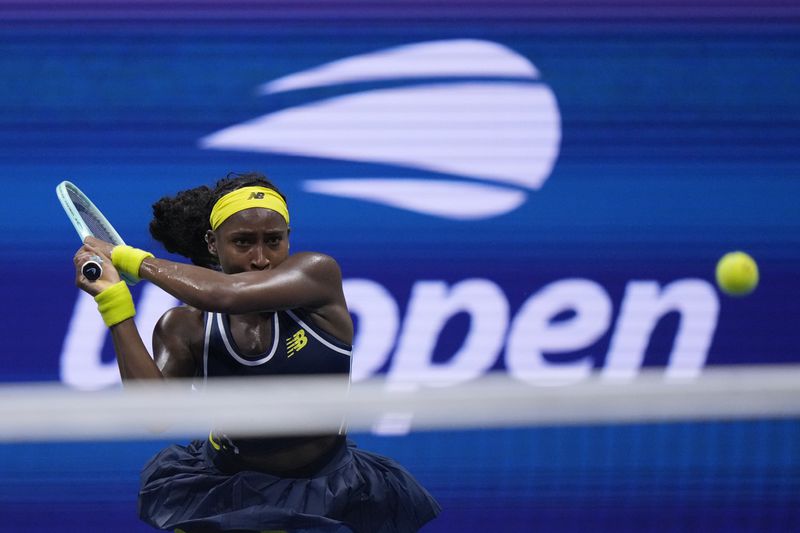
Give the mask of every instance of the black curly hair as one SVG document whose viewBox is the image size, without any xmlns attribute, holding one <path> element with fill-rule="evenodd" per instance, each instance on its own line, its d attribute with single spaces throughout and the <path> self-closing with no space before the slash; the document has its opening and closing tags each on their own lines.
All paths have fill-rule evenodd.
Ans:
<svg viewBox="0 0 800 533">
<path fill-rule="evenodd" d="M 209 253 L 205 238 L 206 232 L 211 229 L 209 219 L 213 206 L 222 196 L 239 188 L 250 186 L 261 186 L 275 190 L 286 200 L 282 192 L 268 179 L 262 174 L 254 172 L 240 174 L 232 172 L 218 181 L 213 188 L 204 185 L 191 189 L 182 191 L 173 196 L 166 196 L 153 203 L 153 218 L 149 225 L 149 230 L 153 238 L 162 243 L 167 251 L 187 257 L 196 265 L 214 269 L 218 268 L 218 259 Z"/>
</svg>

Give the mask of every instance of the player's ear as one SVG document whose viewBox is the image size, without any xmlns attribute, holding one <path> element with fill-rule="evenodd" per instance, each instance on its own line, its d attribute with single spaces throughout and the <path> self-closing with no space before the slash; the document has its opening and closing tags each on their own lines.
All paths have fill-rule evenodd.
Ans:
<svg viewBox="0 0 800 533">
<path fill-rule="evenodd" d="M 205 236 L 205 240 L 207 244 L 208 250 L 211 255 L 215 257 L 219 257 L 218 256 L 216 241 L 216 236 L 212 230 L 208 230 Z"/>
</svg>

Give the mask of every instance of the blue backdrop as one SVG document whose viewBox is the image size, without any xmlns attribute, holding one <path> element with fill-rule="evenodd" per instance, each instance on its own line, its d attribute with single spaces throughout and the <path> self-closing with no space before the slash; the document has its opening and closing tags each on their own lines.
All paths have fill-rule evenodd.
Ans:
<svg viewBox="0 0 800 533">
<path fill-rule="evenodd" d="M 3 180 L 0 285 L 4 299 L 0 381 L 58 380 L 87 390 L 112 385 L 118 381 L 110 347 L 92 305 L 74 287 L 71 257 L 79 243 L 53 192 L 60 180 L 72 180 L 94 200 L 129 243 L 169 256 L 147 234 L 151 204 L 161 196 L 223 177 L 228 171 L 263 171 L 287 194 L 293 219 L 292 249 L 325 251 L 340 261 L 356 326 L 355 378 L 378 374 L 458 381 L 501 368 L 530 383 L 581 381 L 592 368 L 626 380 L 644 366 L 663 367 L 666 374 L 693 376 L 707 365 L 799 362 L 800 179 L 800 8 L 789 2 L 720 2 L 709 0 L 665 5 L 644 0 L 595 4 L 509 1 L 427 2 L 412 1 L 328 2 L 148 2 L 0 4 L 0 174 Z M 726 251 L 747 250 L 759 263 L 762 283 L 746 299 L 725 296 L 714 286 L 714 264 Z M 135 289 L 141 329 L 147 330 L 172 300 L 142 283 Z"/>
<path fill-rule="evenodd" d="M 340 260 L 346 278 L 367 280 L 384 292 L 397 324 L 376 324 L 369 334 L 398 340 L 364 355 L 363 375 L 388 369 L 406 324 L 413 288 L 424 279 L 445 282 L 444 301 L 461 280 L 482 279 L 509 316 L 486 328 L 508 329 L 527 299 L 542 300 L 551 284 L 577 279 L 597 284 L 589 290 L 612 306 L 608 318 L 572 318 L 574 328 L 585 332 L 585 340 L 539 347 L 545 362 L 586 361 L 603 368 L 616 330 L 623 345 L 634 334 L 619 325 L 631 283 L 656 282 L 654 302 L 675 282 L 700 279 L 708 286 L 675 295 L 653 319 L 644 364 L 667 364 L 680 323 L 697 336 L 687 353 L 693 364 L 797 362 L 798 216 L 798 40 L 792 7 L 766 9 L 751 20 L 756 4 L 729 9 L 710 1 L 685 9 L 644 3 L 612 8 L 484 2 L 426 8 L 415 2 L 264 4 L 150 6 L 118 1 L 101 9 L 66 3 L 42 10 L 6 8 L 1 35 L 0 170 L 7 185 L 3 213 L 2 290 L 8 303 L 2 325 L 6 342 L 0 373 L 1 380 L 56 380 L 63 374 L 64 343 L 77 300 L 70 259 L 78 243 L 52 192 L 62 179 L 74 180 L 102 208 L 128 242 L 163 253 L 147 234 L 151 203 L 163 195 L 215 180 L 230 171 L 264 170 L 287 192 L 293 213 L 293 248 L 326 251 Z M 347 196 L 315 192 L 313 184 L 340 183 L 346 179 L 484 186 L 485 191 L 444 190 L 444 204 L 465 204 L 461 219 L 366 199 L 383 193 L 369 183 Z M 732 249 L 745 249 L 759 261 L 763 282 L 751 297 L 735 300 L 712 291 L 715 260 Z M 451 301 L 434 348 L 414 347 L 439 363 L 459 354 L 476 312 Z M 253 135 L 256 139 L 205 146 L 203 140 L 222 129 L 285 112 Z M 488 126 L 495 144 L 467 162 L 478 171 L 447 166 L 477 147 L 466 139 Z M 258 88 L 273 80 L 328 68 L 328 78 L 265 93 Z M 515 195 L 519 206 L 481 216 L 468 211 L 497 194 Z M 436 126 L 443 140 L 432 159 L 420 155 L 416 137 Z M 371 134 L 393 130 L 392 154 L 365 145 Z M 495 367 L 506 367 L 508 337 L 486 346 Z M 420 93 L 431 87 L 444 88 L 452 103 L 444 106 Z M 349 150 L 325 149 L 337 135 L 350 135 Z M 502 90 L 516 84 L 534 95 L 515 100 Z M 567 311 L 576 304 L 547 301 L 543 312 Z M 483 98 L 460 94 L 468 83 L 482 84 Z M 425 56 L 403 51 L 433 43 L 443 45 Z M 382 106 L 398 106 L 419 118 L 406 120 Z M 330 64 L 351 62 L 337 79 Z M 547 91 L 554 102 L 537 101 L 536 89 Z M 404 69 L 390 61 L 392 52 L 405 58 Z M 429 194 L 423 185 L 400 198 Z M 694 297 L 703 308 L 688 316 Z M 378 67 L 353 60 L 368 55 Z M 366 98 L 387 93 L 370 108 Z M 258 141 L 271 130 L 278 141 Z"/>
</svg>

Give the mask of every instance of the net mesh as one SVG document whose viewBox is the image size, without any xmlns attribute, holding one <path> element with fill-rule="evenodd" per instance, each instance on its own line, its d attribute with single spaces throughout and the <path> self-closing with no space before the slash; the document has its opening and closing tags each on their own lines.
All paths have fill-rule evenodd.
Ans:
<svg viewBox="0 0 800 533">
<path fill-rule="evenodd" d="M 674 383 L 646 375 L 631 383 L 607 383 L 599 380 L 566 387 L 533 387 L 502 378 L 437 388 L 371 382 L 354 384 L 348 401 L 326 397 L 325 382 L 297 380 L 231 384 L 203 393 L 191 393 L 186 386 L 77 393 L 49 387 L 4 387 L 0 392 L 0 414 L 6 423 L 0 435 L 0 512 L 11 531 L 42 530 L 55 522 L 81 524 L 82 531 L 106 531 L 110 522 L 125 531 L 150 531 L 135 518 L 138 471 L 147 459 L 169 443 L 204 437 L 209 418 L 243 429 L 279 434 L 303 432 L 345 406 L 351 422 L 350 436 L 362 448 L 391 456 L 409 469 L 441 503 L 445 511 L 424 532 L 465 531 L 791 531 L 800 528 L 800 397 L 798 368 L 780 367 L 769 369 L 742 368 L 718 373 L 707 372 L 691 382 Z M 192 421 L 155 435 L 145 425 L 187 419 Z M 206 414 L 192 419 L 191 408 Z M 259 411 L 274 413 L 260 419 Z"/>
</svg>

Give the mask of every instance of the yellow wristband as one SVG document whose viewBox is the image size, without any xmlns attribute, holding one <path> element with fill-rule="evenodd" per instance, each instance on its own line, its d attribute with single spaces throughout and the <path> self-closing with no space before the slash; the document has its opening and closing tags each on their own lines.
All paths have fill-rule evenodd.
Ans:
<svg viewBox="0 0 800 533">
<path fill-rule="evenodd" d="M 139 271 L 141 264 L 146 258 L 154 257 L 152 253 L 126 245 L 118 245 L 113 248 L 111 257 L 113 265 L 122 273 L 133 279 L 134 281 L 139 282 Z"/>
<path fill-rule="evenodd" d="M 135 316 L 135 308 L 131 294 L 125 282 L 121 281 L 104 290 L 94 297 L 98 305 L 98 309 L 107 327 L 110 327 Z"/>
</svg>

